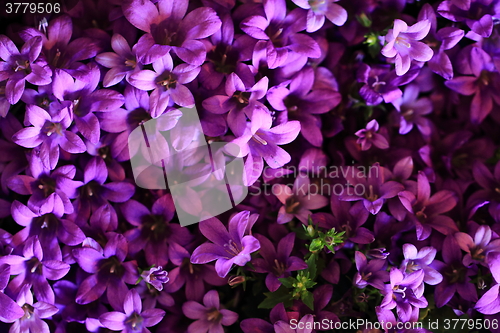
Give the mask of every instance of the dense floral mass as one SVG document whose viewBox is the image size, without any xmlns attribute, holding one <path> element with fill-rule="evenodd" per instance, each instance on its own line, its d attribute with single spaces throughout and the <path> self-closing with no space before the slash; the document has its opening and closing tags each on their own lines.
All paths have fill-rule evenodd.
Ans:
<svg viewBox="0 0 500 333">
<path fill-rule="evenodd" d="M 361 333 L 500 332 L 500 21 L 500 0 L 393 0 L 389 1 L 339 0 L 64 0 L 59 14 L 0 13 L 0 331 L 12 333 L 116 332 L 267 333 L 336 331 Z M 192 126 L 181 132 L 175 124 L 189 124 L 179 107 L 196 109 L 206 142 L 232 143 L 238 152 L 233 157 L 243 160 L 241 176 L 249 192 L 244 200 L 229 211 L 187 227 L 180 224 L 173 189 L 148 189 L 136 182 L 130 160 L 153 144 L 161 146 L 163 158 L 178 156 L 172 170 L 191 170 L 193 175 L 202 156 L 190 150 L 196 138 Z M 132 131 L 157 118 L 158 126 L 144 144 L 128 141 Z M 202 205 L 186 190 L 187 207 L 202 213 Z M 223 164 L 227 156 L 219 152 L 209 156 Z M 207 184 L 216 172 L 199 179 Z M 347 322 L 358 322 L 357 327 L 339 325 Z"/>
</svg>

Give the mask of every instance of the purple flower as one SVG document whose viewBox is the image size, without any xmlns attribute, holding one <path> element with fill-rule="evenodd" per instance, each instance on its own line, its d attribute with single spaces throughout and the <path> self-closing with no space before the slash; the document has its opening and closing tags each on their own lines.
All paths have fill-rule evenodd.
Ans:
<svg viewBox="0 0 500 333">
<path fill-rule="evenodd" d="M 189 325 L 187 333 L 223 332 L 223 326 L 229 326 L 235 323 L 238 318 L 238 314 L 232 311 L 224 309 L 220 309 L 220 302 L 218 292 L 215 290 L 210 290 L 203 298 L 203 304 L 193 301 L 189 301 L 183 304 L 182 308 L 183 312 L 187 317 L 196 321 Z"/>
<path fill-rule="evenodd" d="M 334 24 L 338 26 L 342 26 L 346 21 L 348 16 L 346 10 L 342 7 L 335 3 L 339 0 L 329 0 L 325 1 L 317 0 L 292 0 L 296 5 L 304 9 L 308 10 L 307 15 L 307 32 L 314 32 L 320 29 L 324 25 L 325 17 Z"/>
<path fill-rule="evenodd" d="M 194 106 L 194 98 L 191 92 L 184 84 L 188 83 L 194 80 L 200 71 L 200 67 L 186 64 L 180 64 L 174 68 L 172 57 L 167 54 L 153 62 L 154 71 L 148 70 L 143 70 L 132 74 L 129 79 L 130 84 L 139 89 L 147 91 L 153 90 L 149 98 L 150 109 L 152 117 L 156 118 L 163 114 L 167 108 L 175 103 L 183 107 L 190 107 Z"/>
<path fill-rule="evenodd" d="M 362 202 L 358 202 L 351 206 L 350 202 L 342 201 L 336 194 L 332 194 L 330 201 L 330 206 L 333 214 L 333 218 L 324 220 L 326 222 L 320 221 L 320 226 L 330 229 L 333 228 L 340 231 L 345 231 L 344 238 L 346 241 L 357 244 L 368 244 L 374 241 L 375 239 L 372 232 L 366 228 L 361 226 L 368 220 L 369 213 L 365 208 Z"/>
<path fill-rule="evenodd" d="M 51 83 L 52 72 L 43 61 L 38 60 L 42 46 L 42 39 L 39 37 L 32 38 L 26 42 L 20 51 L 10 39 L 3 35 L 0 35 L 0 58 L 5 61 L 0 63 L 0 81 L 8 80 L 5 86 L 5 96 L 10 104 L 15 104 L 20 100 L 25 88 L 25 81 L 35 85 L 45 85 Z"/>
<path fill-rule="evenodd" d="M 246 177 L 245 181 L 247 185 L 251 185 L 259 178 L 262 173 L 264 166 L 263 159 L 273 169 L 281 167 L 290 161 L 291 157 L 285 150 L 278 146 L 292 142 L 298 135 L 300 131 L 300 123 L 297 121 L 290 121 L 271 128 L 272 124 L 272 116 L 266 113 L 260 113 L 254 116 L 251 122 L 247 122 L 244 131 L 235 133 L 238 137 L 232 142 L 237 144 L 241 148 L 238 157 L 248 156 L 245 162 L 245 169 Z"/>
<path fill-rule="evenodd" d="M 465 300 L 474 302 L 477 301 L 477 290 L 474 284 L 470 282 L 470 276 L 476 274 L 477 269 L 465 267 L 462 262 L 462 253 L 458 244 L 458 243 L 453 235 L 447 235 L 443 243 L 442 252 L 443 262 L 436 260 L 430 265 L 443 275 L 443 281 L 436 286 L 435 295 L 436 306 L 441 307 L 449 302 L 456 292 Z"/>
<path fill-rule="evenodd" d="M 317 186 L 315 191 L 311 191 L 312 187 L 309 177 L 306 175 L 298 175 L 295 181 L 292 190 L 288 185 L 278 184 L 273 185 L 274 193 L 283 205 L 279 210 L 277 222 L 281 224 L 290 222 L 295 217 L 300 220 L 303 224 L 307 225 L 309 216 L 312 214 L 310 210 L 320 209 L 328 204 L 328 199 L 319 193 L 319 189 Z"/>
<path fill-rule="evenodd" d="M 170 282 L 164 286 L 167 292 L 175 292 L 184 286 L 186 298 L 189 300 L 201 300 L 202 296 L 205 292 L 205 283 L 214 286 L 221 286 L 227 284 L 227 280 L 222 278 L 217 274 L 213 265 L 200 265 L 192 264 L 190 260 L 191 254 L 184 248 L 178 244 L 172 243 L 169 247 L 169 254 L 171 261 L 176 267 L 169 272 Z"/>
<path fill-rule="evenodd" d="M 315 75 L 315 71 L 312 67 L 306 66 L 290 80 L 288 85 L 281 84 L 270 89 L 267 95 L 268 101 L 275 110 L 282 111 L 286 111 L 287 120 L 298 120 L 301 125 L 301 133 L 308 142 L 317 147 L 321 146 L 323 142 L 323 136 L 321 132 L 321 120 L 319 115 L 326 113 L 331 110 L 341 102 L 341 95 L 336 91 L 335 87 L 321 86 L 319 80 L 319 75 Z"/>
<path fill-rule="evenodd" d="M 82 153 L 87 150 L 81 138 L 66 129 L 71 125 L 71 116 L 67 107 L 62 108 L 54 114 L 50 114 L 40 107 L 33 105 L 28 105 L 26 115 L 28 121 L 33 127 L 24 128 L 13 136 L 13 141 L 17 144 L 27 148 L 32 148 L 40 146 L 40 157 L 44 166 L 52 171 L 55 168 L 59 159 L 59 147 L 70 153 Z"/>
<path fill-rule="evenodd" d="M 260 101 L 266 94 L 269 82 L 267 76 L 261 79 L 251 87 L 247 87 L 236 73 L 230 73 L 225 84 L 225 95 L 214 95 L 203 101 L 203 107 L 210 112 L 216 114 L 222 114 L 229 111 L 227 119 L 228 125 L 236 131 L 243 126 L 243 131 L 246 124 L 246 119 L 252 119 L 254 112 L 259 113 L 263 112 L 268 113 L 269 111 L 265 105 Z"/>
<path fill-rule="evenodd" d="M 131 284 L 135 284 L 138 278 L 137 269 L 137 265 L 135 261 L 124 261 L 128 252 L 128 245 L 126 240 L 122 235 L 114 233 L 109 233 L 105 235 L 109 238 L 104 249 L 93 239 L 87 238 L 82 247 L 73 249 L 72 253 L 75 260 L 84 271 L 90 274 L 80 285 L 76 297 L 76 302 L 80 304 L 87 304 L 96 300 L 107 291 L 107 300 L 116 310 L 121 308 L 128 290 L 125 282 Z"/>
<path fill-rule="evenodd" d="M 342 192 L 340 199 L 344 201 L 355 201 L 362 200 L 365 208 L 372 214 L 377 214 L 382 207 L 386 199 L 392 198 L 405 189 L 404 186 L 398 182 L 392 181 L 385 181 L 387 178 L 387 169 L 380 167 L 378 163 L 368 169 L 368 172 L 347 172 L 347 182 L 353 186 L 353 188 L 349 188 Z M 362 188 L 357 193 L 355 190 L 356 188 Z"/>
<path fill-rule="evenodd" d="M 36 299 L 53 305 L 55 298 L 54 292 L 46 279 L 55 280 L 60 279 L 66 275 L 70 269 L 70 265 L 59 260 L 50 260 L 44 259 L 44 255 L 43 250 L 37 236 L 34 236 L 27 239 L 23 249 L 22 256 L 16 255 L 8 255 L 0 258 L 0 264 L 6 264 L 10 266 L 10 273 L 17 276 L 9 282 L 8 290 L 16 295 L 24 286 L 33 287 L 34 292 Z"/>
<path fill-rule="evenodd" d="M 123 105 L 124 97 L 116 91 L 109 89 L 96 89 L 100 79 L 100 71 L 98 67 L 95 63 L 91 63 L 81 68 L 84 73 L 79 79 L 74 80 L 69 74 L 62 70 L 56 70 L 52 86 L 54 95 L 61 101 L 66 101 L 71 102 L 72 117 L 79 132 L 87 139 L 93 143 L 98 143 L 100 136 L 100 131 L 99 122 L 96 116 L 93 112 L 113 112 Z"/>
<path fill-rule="evenodd" d="M 428 178 L 423 172 L 419 172 L 418 176 L 417 195 L 409 191 L 402 191 L 399 195 L 401 202 L 408 211 L 413 214 L 407 216 L 416 224 L 417 240 L 425 240 L 431 235 L 432 228 L 445 235 L 458 231 L 456 224 L 451 218 L 440 214 L 450 211 L 456 205 L 457 201 L 456 194 L 448 190 L 441 190 L 431 196 L 431 190 Z"/>
<path fill-rule="evenodd" d="M 252 261 L 257 273 L 268 273 L 265 280 L 266 286 L 271 292 L 275 292 L 281 284 L 278 278 L 285 278 L 291 276 L 290 272 L 305 269 L 307 268 L 307 264 L 301 259 L 295 256 L 290 256 L 294 246 L 295 238 L 295 233 L 290 233 L 280 240 L 277 246 L 277 250 L 268 238 L 260 235 L 255 235 L 261 245 L 261 247 L 259 252 L 262 258 L 257 258 Z"/>
<path fill-rule="evenodd" d="M 383 47 L 381 51 L 384 56 L 390 58 L 394 58 L 396 67 L 396 74 L 400 76 L 405 74 L 409 71 L 412 60 L 415 60 L 425 62 L 430 60 L 433 55 L 432 49 L 424 43 L 418 41 L 427 36 L 431 27 L 431 24 L 429 20 L 420 21 L 409 27 L 403 20 L 395 19 L 393 29 L 390 29 L 385 37 L 387 44 Z"/>
<path fill-rule="evenodd" d="M 474 94 L 470 108 L 470 116 L 471 122 L 477 124 L 483 121 L 493 109 L 493 102 L 500 106 L 500 97 L 498 94 L 500 87 L 500 74 L 497 70 L 490 56 L 485 51 L 480 48 L 475 46 L 471 46 L 463 49 L 460 54 L 464 59 L 461 66 L 457 69 L 463 74 L 472 74 L 468 76 L 458 76 L 444 83 L 447 87 L 463 95 L 469 96 Z"/>
<path fill-rule="evenodd" d="M 354 280 L 354 284 L 359 288 L 364 288 L 370 285 L 382 291 L 385 287 L 384 283 L 389 280 L 389 274 L 386 269 L 387 265 L 387 261 L 383 259 L 374 259 L 369 262 L 364 254 L 356 250 L 355 255 L 356 268 L 358 272 L 355 275 Z"/>
<path fill-rule="evenodd" d="M 55 170 L 51 173 L 49 168 L 45 167 L 41 159 L 37 153 L 31 153 L 30 166 L 31 176 L 25 175 L 21 175 L 15 176 L 9 179 L 8 184 L 9 188 L 15 192 L 24 195 L 31 195 L 28 201 L 28 207 L 35 211 L 40 210 L 42 206 L 50 200 L 54 200 L 57 205 L 63 205 L 65 213 L 69 214 L 73 212 L 73 207 L 70 198 L 76 198 L 76 188 L 81 186 L 81 182 L 73 180 L 76 173 L 76 168 L 71 165 L 63 166 Z"/>
<path fill-rule="evenodd" d="M 389 144 L 386 138 L 382 134 L 378 133 L 379 127 L 379 123 L 374 119 L 367 124 L 365 129 L 361 129 L 354 134 L 358 137 L 357 143 L 361 145 L 361 150 L 367 150 L 371 148 L 372 144 L 378 148 L 385 149 L 389 148 Z"/>
<path fill-rule="evenodd" d="M 386 309 L 392 309 L 396 307 L 397 314 L 401 321 L 405 322 L 411 320 L 414 307 L 419 308 L 425 308 L 429 304 L 423 295 L 424 288 L 423 282 L 424 272 L 421 270 L 405 275 L 397 268 L 393 267 L 390 272 L 390 284 L 386 285 L 383 291 L 384 297 L 381 304 L 381 308 Z"/>
<path fill-rule="evenodd" d="M 120 331 L 123 333 L 151 333 L 146 327 L 152 327 L 159 323 L 163 318 L 165 314 L 165 311 L 160 309 L 149 309 L 142 311 L 142 301 L 136 289 L 132 289 L 127 292 L 123 302 L 123 311 L 114 311 L 103 314 L 98 318 L 104 327 L 114 331 Z"/>
<path fill-rule="evenodd" d="M 243 266 L 252 259 L 250 254 L 260 249 L 260 243 L 256 238 L 250 235 L 244 236 L 249 220 L 250 213 L 246 210 L 235 215 L 229 222 L 229 232 L 226 228 L 218 219 L 213 218 L 200 222 L 200 231 L 206 238 L 212 242 L 203 244 L 196 248 L 191 257 L 191 262 L 195 264 L 201 264 L 217 260 L 215 268 L 219 276 L 223 277 L 227 276 L 233 265 Z"/>
<path fill-rule="evenodd" d="M 156 290 L 161 291 L 163 290 L 163 284 L 167 283 L 169 280 L 168 276 L 168 272 L 164 270 L 162 266 L 157 266 L 159 267 L 154 267 L 150 269 L 146 270 L 141 273 L 141 277 L 145 280 L 144 281 L 152 285 Z"/>
<path fill-rule="evenodd" d="M 500 239 L 498 238 L 492 240 L 492 231 L 489 226 L 481 225 L 475 230 L 474 239 L 468 234 L 463 232 L 459 232 L 455 234 L 458 244 L 462 250 L 467 253 L 463 259 L 463 263 L 465 266 L 469 266 L 474 263 L 486 266 L 489 253 L 496 252 L 500 252 Z"/>
<path fill-rule="evenodd" d="M 24 315 L 13 323 L 8 333 L 50 333 L 48 324 L 42 320 L 51 317 L 58 312 L 58 308 L 53 305 L 53 302 L 46 302 L 38 300 L 35 304 L 29 286 L 26 285 L 21 288 L 17 298 L 17 304 L 22 308 Z"/>
<path fill-rule="evenodd" d="M 279 303 L 270 312 L 270 323 L 262 319 L 256 318 L 252 318 L 246 319 L 241 322 L 241 328 L 244 333 L 252 333 L 256 332 L 271 333 L 312 333 L 312 326 L 314 322 L 314 316 L 310 314 L 307 314 L 302 317 L 296 312 L 294 313 L 286 312 L 283 303 Z M 293 329 L 290 324 L 290 319 L 297 319 L 297 328 Z"/>
<path fill-rule="evenodd" d="M 104 77 L 103 82 L 104 87 L 112 86 L 120 82 L 125 78 L 129 83 L 129 78 L 131 74 L 143 68 L 142 66 L 138 61 L 136 53 L 137 44 L 131 49 L 126 39 L 119 34 L 114 34 L 111 40 L 111 46 L 115 52 L 108 52 L 97 55 L 95 59 L 98 64 L 110 69 Z"/>
<path fill-rule="evenodd" d="M 500 162 L 497 162 L 493 174 L 482 162 L 476 161 L 473 166 L 473 174 L 474 180 L 483 188 L 470 195 L 468 206 L 478 207 L 484 204 L 489 204 L 489 212 L 496 222 L 500 222 Z"/>
<path fill-rule="evenodd" d="M 206 50 L 204 45 L 199 39 L 205 38 L 213 34 L 221 28 L 221 21 L 212 8 L 204 7 L 197 8 L 186 15 L 189 0 L 181 0 L 173 2 L 169 0 L 159 0 L 156 5 L 147 0 L 128 0 L 122 6 L 124 15 L 130 23 L 139 29 L 147 32 L 138 41 L 136 50 L 143 64 L 150 64 L 163 57 L 171 50 L 182 60 L 193 65 L 200 66 L 206 59 Z"/>
<path fill-rule="evenodd" d="M 398 87 L 406 84 L 414 80 L 420 72 L 415 67 L 402 76 L 398 76 L 394 70 L 390 70 L 389 66 L 385 65 L 369 66 L 363 63 L 359 68 L 357 74 L 357 81 L 365 84 L 359 90 L 361 96 L 366 102 L 367 105 L 377 105 L 383 102 L 390 103 L 401 97 L 403 93 Z"/>
<path fill-rule="evenodd" d="M 265 16 L 255 15 L 246 18 L 241 22 L 240 26 L 243 31 L 250 36 L 258 40 L 254 49 L 254 53 L 261 51 L 265 52 L 268 66 L 271 70 L 283 66 L 292 61 L 299 61 L 304 64 L 308 58 L 319 58 L 321 55 L 321 51 L 316 41 L 308 35 L 296 33 L 306 28 L 306 20 L 305 13 L 300 9 L 293 10 L 287 14 L 286 5 L 285 0 L 266 0 L 264 3 Z"/>
<path fill-rule="evenodd" d="M 437 251 L 434 247 L 424 247 L 419 250 L 412 244 L 404 244 L 403 247 L 404 260 L 402 261 L 400 269 L 406 273 L 411 273 L 419 270 L 423 270 L 424 274 L 423 281 L 430 285 L 435 285 L 441 282 L 443 278 L 441 274 L 433 268 L 428 265 L 431 265 L 436 255 Z"/>
<path fill-rule="evenodd" d="M 474 308 L 479 312 L 486 315 L 497 314 L 500 312 L 500 283 L 497 283 L 490 288 L 477 302 Z"/>
<path fill-rule="evenodd" d="M 174 243 L 185 246 L 191 241 L 192 237 L 188 229 L 182 227 L 176 223 L 170 223 L 174 216 L 175 212 L 175 207 L 171 195 L 167 194 L 155 201 L 152 207 L 151 211 L 142 204 L 134 200 L 130 200 L 123 204 L 121 210 L 126 220 L 134 226 L 134 228 L 124 233 L 129 243 L 129 253 L 135 254 L 144 249 L 146 260 L 149 265 L 165 266 L 169 260 L 169 253 L 168 248 L 169 244 Z"/>
<path fill-rule="evenodd" d="M 43 45 L 43 53 L 49 65 L 53 69 L 59 68 L 64 70 L 76 77 L 83 74 L 80 68 L 81 64 L 80 61 L 92 58 L 100 51 L 99 43 L 96 39 L 88 37 L 80 37 L 70 42 L 73 32 L 73 24 L 71 18 L 65 14 L 52 20 L 47 24 L 46 29 L 27 28 L 20 33 L 20 36 L 26 41 L 34 37 L 41 37 Z"/>
<path fill-rule="evenodd" d="M 429 137 L 431 133 L 431 124 L 430 120 L 422 116 L 432 113 L 433 105 L 429 98 L 425 97 L 418 99 L 419 93 L 419 89 L 417 85 L 411 84 L 406 87 L 402 98 L 396 100 L 392 102 L 399 113 L 400 117 L 400 124 L 399 133 L 403 135 L 409 133 L 415 125 L 424 137 Z"/>
<path fill-rule="evenodd" d="M 463 6 L 463 2 L 458 0 L 452 1 L 447 0 L 440 3 L 437 9 L 438 13 L 445 18 L 454 22 L 465 22 L 468 27 L 472 30 L 465 36 L 475 40 L 480 40 L 481 38 L 486 38 L 491 36 L 494 24 L 494 20 L 500 18 L 500 7 L 496 1 L 490 0 L 469 0 L 464 2 L 468 4 L 468 6 Z"/>
<path fill-rule="evenodd" d="M 7 286 L 10 276 L 10 266 L 3 264 L 0 267 L 0 321 L 7 323 L 11 323 L 19 319 L 24 316 L 23 308 L 13 301 L 9 296 L 5 295 L 4 290 Z"/>
</svg>

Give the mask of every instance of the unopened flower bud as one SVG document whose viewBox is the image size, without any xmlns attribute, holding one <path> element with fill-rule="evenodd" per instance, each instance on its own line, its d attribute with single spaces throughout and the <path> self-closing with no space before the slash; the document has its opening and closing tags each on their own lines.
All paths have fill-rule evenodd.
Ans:
<svg viewBox="0 0 500 333">
<path fill-rule="evenodd" d="M 246 280 L 245 276 L 230 276 L 228 280 L 228 285 L 233 286 L 239 285 L 240 284 L 246 281 Z"/>
</svg>

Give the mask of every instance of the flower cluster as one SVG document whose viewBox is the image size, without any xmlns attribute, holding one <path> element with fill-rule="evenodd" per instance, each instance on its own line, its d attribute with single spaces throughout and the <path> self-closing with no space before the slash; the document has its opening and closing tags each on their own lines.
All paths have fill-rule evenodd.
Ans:
<svg viewBox="0 0 500 333">
<path fill-rule="evenodd" d="M 387 324 L 381 331 L 400 333 L 431 333 L 431 320 L 470 319 L 492 332 L 500 332 L 500 117 L 500 4 L 497 0 L 368 1 L 364 0 L 76 0 L 63 2 L 60 14 L 0 13 L 0 317 L 0 331 L 14 333 L 84 332 L 233 333 L 332 331 L 336 323 L 359 319 Z M 173 189 L 146 189 L 135 178 L 130 159 L 156 143 L 161 157 L 177 151 L 183 158 L 171 169 L 201 173 L 196 168 L 204 157 L 187 149 L 203 135 L 206 142 L 232 143 L 243 162 L 242 181 L 248 188 L 249 195 L 231 210 L 186 228 L 179 223 Z M 167 136 L 149 135 L 145 145 L 128 139 L 134 131 L 152 120 L 158 120 L 155 130 Z M 199 133 L 179 109 L 196 107 L 203 133 Z M 185 209 L 202 210 L 202 204 L 185 192 Z M 355 332 L 382 332 L 360 325 Z M 218 163 L 230 157 L 215 152 Z M 183 131 L 176 124 L 187 124 Z"/>
</svg>

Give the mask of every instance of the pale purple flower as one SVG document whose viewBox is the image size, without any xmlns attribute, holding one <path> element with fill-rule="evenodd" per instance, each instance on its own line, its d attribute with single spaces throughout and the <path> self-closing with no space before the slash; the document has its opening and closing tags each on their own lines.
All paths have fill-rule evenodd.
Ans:
<svg viewBox="0 0 500 333">
<path fill-rule="evenodd" d="M 180 64 L 174 68 L 172 57 L 167 54 L 153 62 L 153 70 L 142 70 L 131 75 L 129 79 L 130 84 L 139 89 L 147 91 L 153 90 L 149 99 L 149 103 L 152 117 L 156 118 L 163 114 L 169 106 L 176 104 L 183 107 L 190 107 L 194 106 L 194 98 L 190 90 L 184 84 L 188 83 L 194 80 L 200 71 L 200 67 L 186 64 Z"/>
<path fill-rule="evenodd" d="M 386 138 L 382 134 L 378 133 L 379 129 L 379 123 L 374 119 L 367 124 L 365 129 L 361 129 L 354 134 L 358 137 L 357 143 L 361 145 L 361 150 L 366 150 L 370 149 L 373 145 L 380 149 L 385 149 L 389 148 L 389 144 Z"/>
<path fill-rule="evenodd" d="M 163 290 L 163 284 L 167 283 L 169 280 L 168 276 L 168 272 L 164 270 L 162 266 L 157 266 L 159 267 L 154 267 L 144 271 L 141 273 L 141 277 L 143 278 L 145 282 L 153 286 L 156 290 L 161 291 Z"/>
<path fill-rule="evenodd" d="M 411 273 L 419 270 L 423 270 L 424 274 L 423 281 L 430 285 L 435 285 L 441 282 L 443 278 L 441 274 L 433 268 L 429 266 L 433 261 L 436 255 L 437 251 L 434 247 L 424 247 L 419 250 L 412 244 L 403 244 L 403 254 L 405 259 L 403 260 L 400 268 L 402 272 Z"/>
<path fill-rule="evenodd" d="M 432 101 L 426 97 L 418 98 L 420 92 L 418 86 L 413 84 L 411 84 L 406 87 L 402 97 L 392 102 L 399 114 L 400 118 L 400 124 L 399 133 L 403 135 L 407 134 L 415 127 L 417 127 L 421 134 L 425 137 L 429 137 L 431 133 L 431 124 L 430 120 L 423 116 L 431 113 L 433 109 Z"/>
<path fill-rule="evenodd" d="M 389 274 L 386 269 L 387 267 L 387 261 L 384 259 L 375 259 L 368 261 L 366 257 L 362 252 L 356 251 L 355 254 L 355 259 L 356 267 L 358 272 L 354 275 L 354 284 L 359 288 L 364 288 L 370 285 L 382 291 L 385 288 L 384 283 L 389 280 Z"/>
<path fill-rule="evenodd" d="M 10 104 L 15 104 L 20 100 L 25 88 L 25 81 L 35 85 L 45 85 L 51 83 L 52 71 L 47 67 L 45 62 L 38 60 L 42 47 L 42 39 L 39 37 L 32 38 L 26 42 L 20 51 L 10 39 L 3 35 L 0 35 L 0 58 L 5 61 L 0 63 L 0 81 L 8 80 L 5 86 L 5 96 Z"/>
<path fill-rule="evenodd" d="M 335 3 L 339 0 L 292 0 L 296 5 L 302 8 L 307 10 L 307 32 L 314 32 L 318 30 L 323 26 L 325 21 L 325 17 L 334 24 L 338 26 L 342 26 L 346 21 L 348 16 L 346 10 L 342 7 Z"/>
<path fill-rule="evenodd" d="M 396 18 L 393 29 L 390 29 L 385 37 L 386 44 L 381 51 L 384 56 L 390 58 L 394 58 L 396 67 L 396 74 L 400 76 L 403 75 L 409 71 L 412 59 L 423 62 L 429 61 L 433 57 L 433 52 L 431 48 L 420 40 L 427 36 L 431 27 L 431 24 L 429 20 L 420 21 L 409 27 L 405 22 Z"/>
<path fill-rule="evenodd" d="M 243 211 L 234 216 L 229 222 L 229 231 L 218 219 L 213 218 L 200 222 L 200 232 L 213 243 L 205 243 L 196 248 L 191 257 L 191 262 L 195 264 L 202 264 L 216 260 L 215 268 L 219 276 L 223 277 L 227 276 L 233 265 L 243 266 L 251 260 L 251 254 L 260 249 L 260 243 L 254 236 L 248 235 L 244 236 L 249 220 L 249 211 Z"/>
<path fill-rule="evenodd" d="M 123 333 L 151 333 L 147 327 L 152 327 L 159 323 L 163 318 L 165 314 L 165 311 L 160 309 L 148 309 L 143 311 L 142 306 L 142 302 L 139 294 L 136 289 L 132 289 L 127 292 L 122 304 L 123 311 L 114 311 L 103 314 L 99 317 L 99 320 L 104 327 L 114 331 L 120 331 Z"/>
</svg>

